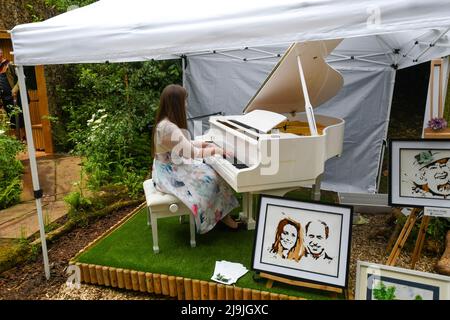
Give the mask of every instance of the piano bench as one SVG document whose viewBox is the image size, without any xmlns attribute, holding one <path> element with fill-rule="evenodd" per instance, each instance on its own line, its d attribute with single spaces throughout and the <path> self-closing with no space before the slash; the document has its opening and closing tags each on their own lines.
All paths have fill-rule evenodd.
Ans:
<svg viewBox="0 0 450 320">
<path fill-rule="evenodd" d="M 189 216 L 190 230 L 190 243 L 191 247 L 196 247 L 195 232 L 195 221 L 190 209 L 183 204 L 180 200 L 173 195 L 159 192 L 156 188 L 152 179 L 147 179 L 143 184 L 147 206 L 147 225 L 151 225 L 153 242 L 153 249 L 154 253 L 159 253 L 157 222 L 158 219 L 177 216 L 180 216 L 180 222 L 183 217 L 187 215 Z"/>
</svg>

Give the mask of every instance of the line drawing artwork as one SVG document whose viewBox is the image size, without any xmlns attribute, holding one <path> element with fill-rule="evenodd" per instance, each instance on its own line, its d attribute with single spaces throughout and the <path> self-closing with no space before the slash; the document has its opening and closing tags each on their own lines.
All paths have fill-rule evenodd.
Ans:
<svg viewBox="0 0 450 320">
<path fill-rule="evenodd" d="M 329 285 L 337 286 L 342 288 L 347 286 L 351 233 L 352 207 L 347 206 L 326 204 L 315 202 L 308 202 L 285 198 L 262 195 L 256 229 L 252 266 L 254 270 L 284 277 Z"/>
<path fill-rule="evenodd" d="M 329 237 L 330 231 L 329 227 L 324 221 L 318 220 L 314 220 L 308 222 L 305 227 L 305 237 L 306 247 L 305 258 L 312 259 L 316 261 L 323 261 L 327 263 L 331 263 L 335 257 L 331 257 L 327 252 L 326 247 L 327 246 L 326 241 Z"/>
<path fill-rule="evenodd" d="M 269 251 L 279 256 L 284 259 L 288 259 L 293 260 L 298 262 L 301 258 L 305 252 L 302 227 L 300 223 L 290 218 L 284 218 L 278 223 L 275 235 L 275 239 Z"/>
<path fill-rule="evenodd" d="M 419 197 L 433 199 L 449 199 L 450 195 L 450 150 L 401 150 L 400 155 L 401 184 L 400 189 L 400 196 L 405 197 Z"/>
<path fill-rule="evenodd" d="M 335 258 L 338 242 L 335 241 L 337 235 L 341 232 L 339 222 L 340 218 L 332 223 L 334 230 L 330 227 L 331 220 L 324 215 L 319 219 L 314 219 L 314 216 L 304 210 L 300 210 L 286 211 L 285 207 L 267 228 L 268 233 L 266 233 L 263 260 L 268 263 L 294 269 L 336 276 L 338 269 L 337 262 Z M 330 241 L 331 235 L 335 237 Z"/>
</svg>

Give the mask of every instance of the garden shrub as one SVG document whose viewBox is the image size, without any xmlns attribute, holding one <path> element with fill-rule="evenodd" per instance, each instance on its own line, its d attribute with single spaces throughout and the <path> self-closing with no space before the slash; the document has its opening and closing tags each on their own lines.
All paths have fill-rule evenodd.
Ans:
<svg viewBox="0 0 450 320">
<path fill-rule="evenodd" d="M 444 249 L 445 241 L 444 241 L 446 234 L 450 228 L 450 219 L 442 217 L 433 217 L 430 221 L 426 231 L 426 238 L 428 243 L 428 247 L 424 248 L 435 253 L 442 252 Z M 406 245 L 411 247 L 415 245 L 415 242 L 418 236 L 421 222 L 421 219 L 418 219 L 415 224 L 411 231 L 411 235 L 408 239 Z M 397 219 L 396 223 L 400 224 L 403 227 L 406 222 L 407 218 L 406 216 L 402 216 Z"/>
<path fill-rule="evenodd" d="M 74 65 L 69 68 L 68 76 L 72 75 L 72 86 L 58 88 L 59 101 L 63 114 L 58 120 L 65 130 L 64 138 L 68 141 L 66 147 L 73 153 L 82 157 L 83 171 L 86 175 L 88 188 L 92 191 L 98 191 L 109 185 L 118 185 L 126 188 L 129 197 L 136 198 L 143 194 L 142 183 L 148 175 L 152 165 L 151 150 L 151 132 L 150 128 L 153 123 L 155 114 L 159 104 L 159 96 L 163 88 L 170 83 L 180 83 L 181 79 L 180 61 L 149 61 L 134 63 Z"/>
<path fill-rule="evenodd" d="M 181 83 L 181 61 L 154 61 L 127 63 L 75 64 L 63 66 L 61 71 L 64 75 L 64 81 L 55 88 L 56 93 L 55 102 L 56 107 L 51 117 L 54 142 L 57 151 L 73 153 L 82 157 L 83 172 L 87 177 L 87 186 L 92 191 L 99 191 L 113 185 L 124 188 L 129 197 L 136 198 L 143 194 L 142 183 L 149 174 L 152 162 L 151 155 L 151 127 L 159 102 L 160 93 L 165 86 L 172 83 Z M 83 6 L 96 1 L 93 0 L 46 0 L 45 5 L 61 13 L 73 6 Z"/>
<path fill-rule="evenodd" d="M 22 182 L 23 164 L 16 158 L 18 153 L 24 150 L 24 145 L 14 137 L 7 135 L 9 128 L 9 123 L 6 117 L 0 114 L 0 209 L 3 209 L 13 205 L 19 202 L 22 189 Z"/>
</svg>

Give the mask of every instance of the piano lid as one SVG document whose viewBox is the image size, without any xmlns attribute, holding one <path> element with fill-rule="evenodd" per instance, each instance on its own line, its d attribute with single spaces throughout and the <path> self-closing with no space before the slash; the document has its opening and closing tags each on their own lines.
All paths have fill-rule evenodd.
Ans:
<svg viewBox="0 0 450 320">
<path fill-rule="evenodd" d="M 343 85 L 343 79 L 342 75 L 326 63 L 325 59 L 328 55 L 342 40 L 327 40 L 325 41 L 314 41 L 302 43 L 295 43 L 288 48 L 286 52 L 267 78 L 256 94 L 250 101 L 243 112 L 247 113 L 253 110 L 267 110 L 279 113 L 301 112 L 305 111 L 305 101 L 303 93 L 298 65 L 297 56 L 300 56 L 304 72 L 311 103 L 314 108 L 318 106 L 335 96 Z"/>
</svg>

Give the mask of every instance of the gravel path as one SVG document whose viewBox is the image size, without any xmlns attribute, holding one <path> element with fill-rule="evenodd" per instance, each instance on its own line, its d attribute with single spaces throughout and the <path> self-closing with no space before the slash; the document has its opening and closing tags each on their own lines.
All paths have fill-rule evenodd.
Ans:
<svg viewBox="0 0 450 320">
<path fill-rule="evenodd" d="M 389 239 L 394 229 L 394 225 L 391 222 L 391 214 L 371 214 L 362 216 L 368 220 L 368 224 L 354 225 L 352 231 L 352 248 L 349 275 L 349 288 L 353 295 L 356 279 L 356 266 L 358 260 L 381 264 L 385 264 L 389 255 L 386 250 Z M 415 270 L 427 272 L 435 273 L 433 269 L 440 257 L 440 254 L 425 252 L 424 249 L 418 262 L 416 263 Z M 410 269 L 410 261 L 412 253 L 412 248 L 406 247 L 401 252 L 395 266 Z"/>
</svg>

